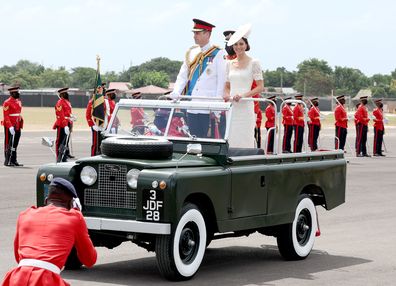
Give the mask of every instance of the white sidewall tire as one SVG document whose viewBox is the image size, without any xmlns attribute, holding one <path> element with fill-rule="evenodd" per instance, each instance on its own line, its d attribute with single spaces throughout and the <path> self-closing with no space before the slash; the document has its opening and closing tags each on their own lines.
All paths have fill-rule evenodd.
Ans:
<svg viewBox="0 0 396 286">
<path fill-rule="evenodd" d="M 201 213 L 196 209 L 191 209 L 184 213 L 179 222 L 175 231 L 173 243 L 173 252 L 175 265 L 178 271 L 182 276 L 187 277 L 191 277 L 196 273 L 199 268 L 204 256 L 206 245 L 206 227 L 204 219 Z M 179 250 L 179 244 L 181 233 L 185 225 L 190 222 L 193 222 L 198 226 L 200 238 L 198 251 L 196 256 L 193 262 L 189 264 L 186 264 L 181 260 Z"/>
<path fill-rule="evenodd" d="M 295 216 L 292 226 L 292 238 L 293 246 L 295 251 L 300 257 L 304 257 L 308 256 L 313 247 L 315 239 L 317 228 L 317 216 L 315 206 L 310 198 L 304 197 L 299 203 L 296 209 Z M 310 213 L 312 222 L 312 227 L 311 231 L 310 236 L 307 242 L 304 246 L 300 245 L 297 239 L 296 228 L 298 217 L 300 213 L 303 209 L 307 209 Z"/>
</svg>

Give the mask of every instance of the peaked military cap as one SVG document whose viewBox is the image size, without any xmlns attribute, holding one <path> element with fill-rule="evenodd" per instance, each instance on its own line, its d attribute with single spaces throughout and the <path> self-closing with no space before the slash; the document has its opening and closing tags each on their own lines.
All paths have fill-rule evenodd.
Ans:
<svg viewBox="0 0 396 286">
<path fill-rule="evenodd" d="M 319 98 L 317 97 L 315 97 L 311 99 L 312 102 L 317 101 L 319 101 Z"/>
<path fill-rule="evenodd" d="M 60 94 L 67 92 L 69 88 L 68 87 L 64 87 L 64 88 L 59 89 L 56 91 Z"/>
<path fill-rule="evenodd" d="M 335 98 L 338 100 L 345 99 L 345 95 L 340 95 Z"/>
<path fill-rule="evenodd" d="M 19 86 L 16 86 L 8 88 L 9 93 L 10 92 L 14 92 L 19 90 L 21 88 Z"/>
<path fill-rule="evenodd" d="M 111 94 L 116 93 L 116 89 L 110 89 L 106 90 L 105 94 Z"/>
<path fill-rule="evenodd" d="M 212 28 L 216 27 L 214 25 L 199 19 L 195 19 L 195 18 L 193 19 L 194 25 L 192 31 L 194 32 L 205 31 L 203 30 L 212 31 Z"/>
<path fill-rule="evenodd" d="M 368 96 L 360 96 L 360 100 L 364 100 L 368 98 Z"/>
<path fill-rule="evenodd" d="M 299 98 L 301 99 L 303 96 L 303 94 L 299 93 L 298 92 L 295 96 L 296 99 Z"/>
<path fill-rule="evenodd" d="M 288 100 L 292 98 L 291 96 L 288 96 L 284 98 L 284 100 Z"/>
<path fill-rule="evenodd" d="M 381 103 L 382 101 L 382 99 L 377 99 L 373 101 L 376 103 Z"/>
<path fill-rule="evenodd" d="M 276 97 L 276 95 L 271 95 L 266 98 L 270 100 L 272 99 L 275 99 Z"/>
<path fill-rule="evenodd" d="M 69 193 L 72 197 L 77 198 L 78 196 L 76 191 L 73 185 L 69 181 L 65 179 L 60 177 L 55 177 L 51 182 L 49 186 L 53 186 L 61 189 Z"/>
<path fill-rule="evenodd" d="M 138 99 L 141 98 L 141 92 L 134 92 L 133 91 L 132 96 L 134 99 Z"/>
</svg>

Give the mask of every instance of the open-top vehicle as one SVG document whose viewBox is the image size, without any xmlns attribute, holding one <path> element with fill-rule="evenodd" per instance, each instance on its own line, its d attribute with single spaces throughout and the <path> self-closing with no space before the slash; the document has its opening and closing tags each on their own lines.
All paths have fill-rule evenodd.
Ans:
<svg viewBox="0 0 396 286">
<path fill-rule="evenodd" d="M 106 130 L 101 147 L 102 155 L 80 159 L 74 162 L 47 164 L 39 169 L 37 177 L 37 205 L 43 205 L 50 181 L 55 177 L 64 177 L 74 184 L 82 204 L 82 211 L 95 246 L 115 247 L 125 241 L 131 241 L 150 251 L 155 251 L 160 272 L 166 278 L 172 280 L 186 280 L 195 275 L 203 259 L 206 248 L 213 239 L 246 235 L 256 232 L 276 237 L 280 253 L 285 259 L 292 260 L 304 259 L 309 255 L 319 231 L 316 205 L 330 210 L 345 202 L 346 161 L 342 150 L 306 152 L 295 154 L 267 154 L 260 148 L 229 148 L 227 141 L 229 128 L 232 123 L 232 103 L 191 100 L 140 100 L 122 99 L 118 104 Z M 204 138 L 197 138 L 188 125 L 189 113 L 205 113 L 210 115 L 208 135 Z M 69 267 L 80 266 L 72 252 L 67 263 Z"/>
</svg>

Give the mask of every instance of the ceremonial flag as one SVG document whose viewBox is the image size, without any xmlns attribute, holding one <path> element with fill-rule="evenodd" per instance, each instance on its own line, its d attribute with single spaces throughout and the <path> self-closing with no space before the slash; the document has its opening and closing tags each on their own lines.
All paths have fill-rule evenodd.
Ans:
<svg viewBox="0 0 396 286">
<path fill-rule="evenodd" d="M 97 89 L 97 88 L 101 86 L 102 84 L 100 73 L 100 63 L 99 65 L 100 59 L 98 55 L 97 57 L 97 67 L 95 83 L 94 91 L 92 99 L 92 116 L 96 125 L 99 126 L 103 126 L 103 125 L 105 121 L 105 108 L 104 97 L 103 90 L 100 94 Z"/>
</svg>

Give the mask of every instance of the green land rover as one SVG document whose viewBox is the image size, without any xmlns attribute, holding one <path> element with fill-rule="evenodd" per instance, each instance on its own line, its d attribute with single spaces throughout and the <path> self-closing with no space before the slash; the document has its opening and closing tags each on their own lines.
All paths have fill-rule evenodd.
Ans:
<svg viewBox="0 0 396 286">
<path fill-rule="evenodd" d="M 346 161 L 342 150 L 332 150 L 289 154 L 283 154 L 278 146 L 271 155 L 258 148 L 230 148 L 227 140 L 232 120 L 232 103 L 198 100 L 191 98 L 187 100 L 149 100 L 121 99 L 117 106 L 105 132 L 101 147 L 102 155 L 80 159 L 74 162 L 48 164 L 41 167 L 37 175 L 37 206 L 43 205 L 50 181 L 55 177 L 62 177 L 72 182 L 78 193 L 82 206 L 82 210 L 94 245 L 113 248 L 125 241 L 130 241 L 150 251 L 155 251 L 159 270 L 164 277 L 170 280 L 188 280 L 196 274 L 204 257 L 206 248 L 212 240 L 232 236 L 246 236 L 255 232 L 276 237 L 280 254 L 287 260 L 297 260 L 306 258 L 312 250 L 315 238 L 319 233 L 316 205 L 330 210 L 345 202 Z M 196 137 L 188 126 L 188 117 L 190 112 L 210 114 L 209 131 L 205 138 Z M 67 267 L 72 268 L 81 266 L 73 250 L 68 259 Z M 281 131 L 280 117 L 274 132 Z M 281 141 L 278 134 L 276 141 Z"/>
</svg>

